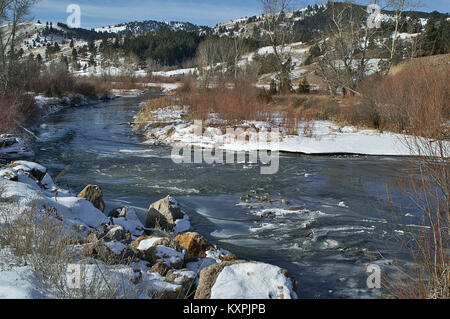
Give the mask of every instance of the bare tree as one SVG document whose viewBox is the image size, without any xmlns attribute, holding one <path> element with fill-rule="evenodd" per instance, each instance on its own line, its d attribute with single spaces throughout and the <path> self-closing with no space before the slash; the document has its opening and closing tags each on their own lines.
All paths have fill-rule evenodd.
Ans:
<svg viewBox="0 0 450 319">
<path fill-rule="evenodd" d="M 392 10 L 394 13 L 393 20 L 394 18 L 394 31 L 392 37 L 392 41 L 387 45 L 385 45 L 387 50 L 390 52 L 390 58 L 387 64 L 386 75 L 392 67 L 395 55 L 396 54 L 399 42 L 399 32 L 403 27 L 406 22 L 406 19 L 404 19 L 404 12 L 420 8 L 420 0 L 387 0 L 386 2 L 385 9 Z"/>
<path fill-rule="evenodd" d="M 327 83 L 330 92 L 333 96 L 340 87 L 345 95 L 347 91 L 358 94 L 355 90 L 357 85 L 366 75 L 369 67 L 367 55 L 370 42 L 379 31 L 375 28 L 371 28 L 368 24 L 363 22 L 360 17 L 365 13 L 362 7 L 355 5 L 350 1 L 339 3 L 330 2 L 331 10 L 331 22 L 328 29 L 329 37 L 321 43 L 321 51 L 325 53 L 319 60 L 317 66 L 317 74 Z"/>
<path fill-rule="evenodd" d="M 0 29 L 0 75 L 3 88 L 3 92 L 6 92 L 9 84 L 9 80 L 14 64 L 17 59 L 16 52 L 16 45 L 19 40 L 20 23 L 24 21 L 29 14 L 31 8 L 38 0 L 0 0 L 0 25 L 4 25 Z"/>
<path fill-rule="evenodd" d="M 197 50 L 196 62 L 198 66 L 202 81 L 202 88 L 208 88 L 208 87 L 213 76 L 218 59 L 219 54 L 218 43 L 214 38 L 208 38 L 200 44 Z"/>
<path fill-rule="evenodd" d="M 290 0 L 260 0 L 263 8 L 262 27 L 269 39 L 272 47 L 274 56 L 276 57 L 278 73 L 277 76 L 281 92 L 282 91 L 291 91 L 292 89 L 290 75 L 292 68 L 292 59 L 290 49 L 287 45 L 292 42 L 292 21 L 288 19 L 285 19 L 285 12 L 289 9 L 291 2 Z"/>
</svg>

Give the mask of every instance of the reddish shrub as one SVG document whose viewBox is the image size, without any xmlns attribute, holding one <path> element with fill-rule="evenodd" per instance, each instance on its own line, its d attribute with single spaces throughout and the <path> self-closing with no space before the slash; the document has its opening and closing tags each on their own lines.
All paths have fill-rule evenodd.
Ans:
<svg viewBox="0 0 450 319">
<path fill-rule="evenodd" d="M 0 118 L 0 133 L 5 133 L 14 131 L 17 124 L 21 124 L 31 119 L 38 114 L 38 108 L 32 96 L 17 93 L 15 94 L 11 94 L 8 96 L 0 96 L 0 114 L 2 115 Z"/>
<path fill-rule="evenodd" d="M 254 80 L 250 78 L 241 78 L 228 85 L 224 85 L 210 89 L 204 89 L 196 91 L 191 95 L 191 99 L 192 115 L 199 119 L 207 119 L 210 113 L 216 113 L 221 119 L 238 122 L 244 120 L 266 120 L 270 119 L 270 114 L 267 110 L 267 106 L 260 97 L 260 91 L 254 84 Z"/>
</svg>

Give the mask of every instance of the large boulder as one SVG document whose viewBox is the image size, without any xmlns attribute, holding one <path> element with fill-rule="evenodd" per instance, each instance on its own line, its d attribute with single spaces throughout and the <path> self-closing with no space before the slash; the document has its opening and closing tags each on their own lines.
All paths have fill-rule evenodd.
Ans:
<svg viewBox="0 0 450 319">
<path fill-rule="evenodd" d="M 195 295 L 195 299 L 286 299 L 297 298 L 297 289 L 295 279 L 285 270 L 273 265 L 263 263 L 238 260 L 236 261 L 227 261 L 215 264 L 201 270 L 199 284 Z"/>
<path fill-rule="evenodd" d="M 173 230 L 176 224 L 176 220 L 185 218 L 183 214 L 179 205 L 172 197 L 168 196 L 167 197 L 156 202 L 150 205 L 146 221 L 146 228 L 161 228 L 167 230 Z"/>
<path fill-rule="evenodd" d="M 211 248 L 210 244 L 199 234 L 194 232 L 190 232 L 179 235 L 175 237 L 174 241 L 179 243 L 180 246 L 187 250 L 186 254 L 185 256 L 186 260 L 190 260 L 198 258 L 206 258 L 206 251 L 210 250 Z"/>
<path fill-rule="evenodd" d="M 104 212 L 105 208 L 105 204 L 103 200 L 103 193 L 101 189 L 97 186 L 88 184 L 77 196 L 79 198 L 84 198 L 91 202 L 94 206 L 95 207 L 101 211 Z"/>
</svg>

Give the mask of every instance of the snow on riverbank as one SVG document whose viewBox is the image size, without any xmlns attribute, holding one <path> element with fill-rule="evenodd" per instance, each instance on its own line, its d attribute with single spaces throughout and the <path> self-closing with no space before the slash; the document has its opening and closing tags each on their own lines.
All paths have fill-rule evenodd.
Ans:
<svg viewBox="0 0 450 319">
<path fill-rule="evenodd" d="M 314 155 L 330 155 L 335 154 L 356 155 L 391 156 L 414 156 L 419 154 L 411 150 L 406 141 L 412 142 L 412 138 L 404 135 L 368 129 L 358 129 L 352 126 L 341 127 L 330 121 L 316 121 L 298 124 L 298 135 L 287 135 L 283 129 L 272 123 L 247 121 L 242 123 L 241 127 L 245 129 L 255 129 L 247 132 L 250 136 L 249 140 L 235 138 L 235 136 L 225 134 L 225 130 L 218 129 L 216 124 L 221 121 L 214 118 L 202 123 L 203 134 L 198 134 L 199 128 L 191 121 L 186 121 L 182 118 L 188 111 L 188 107 L 173 106 L 160 109 L 154 111 L 153 121 L 148 123 L 141 131 L 147 138 L 147 144 L 163 144 L 180 146 L 187 145 L 208 148 L 215 148 L 236 151 L 246 151 L 267 150 Z M 281 138 L 279 143 L 265 143 L 258 140 L 258 129 L 272 129 L 279 128 Z"/>
<path fill-rule="evenodd" d="M 209 291 L 213 288 L 213 295 L 207 298 L 224 298 L 231 297 L 229 287 L 223 284 L 223 277 L 228 285 L 247 288 L 232 297 L 250 299 L 256 296 L 260 298 L 283 298 L 296 297 L 295 280 L 282 269 L 268 264 L 240 261 L 229 252 L 212 245 L 197 233 L 185 233 L 190 227 L 189 216 L 183 212 L 175 199 L 169 196 L 151 205 L 144 225 L 131 207 L 113 209 L 108 217 L 94 205 L 103 200 L 101 190 L 96 186 L 89 185 L 77 196 L 57 187 L 44 166 L 26 161 L 17 161 L 10 163 L 0 163 L 0 230 L 9 233 L 21 232 L 24 242 L 38 243 L 44 245 L 50 237 L 69 236 L 74 245 L 64 241 L 66 249 L 75 255 L 78 264 L 69 266 L 79 266 L 84 285 L 95 285 L 95 296 L 105 298 L 158 298 L 168 299 L 183 298 L 196 292 L 197 286 L 201 281 L 203 290 Z M 0 236 L 2 247 L 0 251 L 0 298 L 30 299 L 35 298 L 55 298 L 61 291 L 73 297 L 77 296 L 69 284 L 56 288 L 44 281 L 33 260 L 39 255 L 42 248 L 32 253 L 31 264 L 24 262 L 24 256 L 31 253 L 16 255 L 16 243 L 12 244 L 10 237 Z M 66 280 L 70 270 L 61 267 L 67 259 L 58 255 L 57 259 L 38 257 L 39 264 L 47 269 L 58 263 L 60 280 Z M 27 232 L 28 227 L 34 228 L 36 223 L 44 223 L 48 218 L 60 225 L 55 229 L 56 224 L 50 228 L 42 227 L 42 232 Z M 215 267 L 211 272 L 221 276 L 217 286 L 209 275 L 210 267 Z M 20 223 L 22 215 L 34 214 L 29 224 Z M 236 263 L 246 263 L 248 267 L 228 267 Z M 248 271 L 252 273 L 250 277 L 241 271 Z M 53 244 L 44 249 L 55 249 Z M 35 249 L 33 244 L 26 249 Z M 109 287 L 114 287 L 114 296 Z"/>
</svg>

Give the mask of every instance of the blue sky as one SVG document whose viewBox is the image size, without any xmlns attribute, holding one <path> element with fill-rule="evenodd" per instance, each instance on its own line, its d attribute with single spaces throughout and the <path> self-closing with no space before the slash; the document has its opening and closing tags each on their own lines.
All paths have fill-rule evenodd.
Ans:
<svg viewBox="0 0 450 319">
<path fill-rule="evenodd" d="M 80 5 L 82 12 L 82 27 L 89 28 L 116 24 L 123 22 L 148 20 L 169 21 L 187 21 L 197 24 L 210 26 L 233 19 L 260 14 L 262 9 L 259 0 L 136 0 L 41 0 L 32 11 L 32 17 L 42 21 L 65 22 L 69 14 L 66 11 L 67 6 L 72 3 Z M 432 1 L 423 1 L 424 5 L 420 10 L 427 11 L 437 10 L 445 13 L 450 11 L 450 0 L 434 0 Z M 300 8 L 310 4 L 327 2 L 324 0 L 320 1 L 306 0 L 297 0 L 293 2 L 293 8 Z"/>
</svg>

